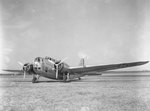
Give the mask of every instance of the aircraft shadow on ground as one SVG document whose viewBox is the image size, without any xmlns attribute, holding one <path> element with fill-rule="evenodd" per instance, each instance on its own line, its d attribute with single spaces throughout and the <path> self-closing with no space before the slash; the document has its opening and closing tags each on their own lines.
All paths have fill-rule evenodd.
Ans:
<svg viewBox="0 0 150 111">
<path fill-rule="evenodd" d="M 26 83 L 31 82 L 32 82 L 32 80 L 16 80 L 12 81 L 9 82 L 26 82 L 24 83 L 28 82 Z M 54 81 L 48 80 L 50 81 L 39 81 L 36 83 L 50 83 L 59 82 L 61 81 Z"/>
<path fill-rule="evenodd" d="M 94 82 L 92 83 L 97 82 L 102 82 L 100 83 L 108 82 L 106 83 L 111 82 L 109 83 L 114 82 L 112 83 L 117 82 L 128 82 L 126 81 L 130 82 L 137 81 L 139 80 L 88 80 L 84 81 L 80 80 L 73 80 L 64 82 L 62 81 L 54 81 L 48 80 L 50 81 L 39 81 L 36 83 L 72 83 L 70 82 L 77 83 L 87 83 Z M 25 82 L 23 83 L 33 82 L 31 81 L 24 81 L 18 80 L 20 81 L 10 81 L 13 82 Z"/>
<path fill-rule="evenodd" d="M 67 83 L 81 81 L 79 80 L 72 80 L 64 82 L 65 81 L 59 80 L 49 80 L 45 81 L 38 81 L 38 83 L 50 83 L 53 82 L 51 83 L 55 82 L 66 83 Z"/>
<path fill-rule="evenodd" d="M 124 79 L 126 80 L 121 79 L 121 80 L 116 79 L 114 80 L 83 80 L 85 81 L 81 80 L 73 80 L 69 82 L 75 82 L 84 83 L 88 82 L 87 83 L 91 82 L 95 83 L 93 82 L 99 82 L 103 83 L 108 82 L 106 83 L 111 82 L 109 83 L 113 82 L 111 83 L 118 82 L 128 82 L 139 81 L 137 80 L 130 80 Z"/>
<path fill-rule="evenodd" d="M 114 82 L 112 83 L 117 82 L 129 82 L 138 81 L 138 79 L 122 79 L 124 78 L 120 79 L 106 80 L 97 79 L 95 80 L 89 79 L 85 79 L 77 80 L 79 79 L 70 80 L 66 82 L 64 82 L 61 80 L 40 80 L 36 83 L 58 83 L 56 82 L 61 83 L 69 83 L 73 82 L 78 83 L 85 83 L 89 82 L 87 83 L 92 82 L 102 82 L 100 83 L 107 82 Z M 10 80 L 10 82 L 24 82 L 25 83 L 32 82 L 32 80 Z"/>
</svg>

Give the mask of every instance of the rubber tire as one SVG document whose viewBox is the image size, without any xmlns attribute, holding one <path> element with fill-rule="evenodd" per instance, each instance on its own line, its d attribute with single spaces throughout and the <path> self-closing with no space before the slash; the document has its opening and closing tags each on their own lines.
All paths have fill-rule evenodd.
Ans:
<svg viewBox="0 0 150 111">
<path fill-rule="evenodd" d="M 34 77 L 33 76 L 32 83 L 37 83 L 37 79 L 38 78 Z"/>
<path fill-rule="evenodd" d="M 67 82 L 67 75 L 65 73 L 63 76 L 63 82 Z"/>
</svg>

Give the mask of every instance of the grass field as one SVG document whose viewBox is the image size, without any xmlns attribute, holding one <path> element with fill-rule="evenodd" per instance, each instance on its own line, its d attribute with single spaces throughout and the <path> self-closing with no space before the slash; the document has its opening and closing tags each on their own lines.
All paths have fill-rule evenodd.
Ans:
<svg viewBox="0 0 150 111">
<path fill-rule="evenodd" d="M 40 78 L 39 83 L 32 84 L 31 82 L 32 76 L 27 76 L 27 78 L 23 79 L 22 76 L 4 76 L 6 77 L 1 77 L 0 82 L 1 95 L 0 98 L 0 110 L 5 111 L 150 111 L 150 76 L 88 76 L 84 77 L 79 82 L 78 80 L 66 83 L 61 82 L 44 78 Z"/>
</svg>

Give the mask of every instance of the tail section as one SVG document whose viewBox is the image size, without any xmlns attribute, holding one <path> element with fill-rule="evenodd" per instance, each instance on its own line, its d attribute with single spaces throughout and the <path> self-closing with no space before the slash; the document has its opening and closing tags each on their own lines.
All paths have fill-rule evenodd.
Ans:
<svg viewBox="0 0 150 111">
<path fill-rule="evenodd" d="M 79 61 L 79 66 L 86 67 L 85 65 L 85 61 L 84 58 L 81 58 L 80 63 Z"/>
</svg>

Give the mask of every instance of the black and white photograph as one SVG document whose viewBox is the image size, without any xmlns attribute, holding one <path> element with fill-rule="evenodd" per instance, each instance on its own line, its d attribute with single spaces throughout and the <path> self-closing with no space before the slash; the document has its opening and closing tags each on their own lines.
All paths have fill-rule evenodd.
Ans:
<svg viewBox="0 0 150 111">
<path fill-rule="evenodd" d="M 0 0 L 0 111 L 150 111 L 150 27 L 150 0 Z"/>
</svg>

